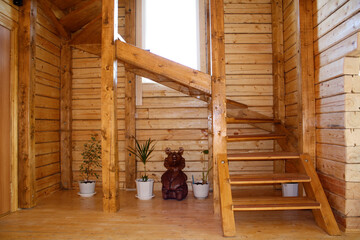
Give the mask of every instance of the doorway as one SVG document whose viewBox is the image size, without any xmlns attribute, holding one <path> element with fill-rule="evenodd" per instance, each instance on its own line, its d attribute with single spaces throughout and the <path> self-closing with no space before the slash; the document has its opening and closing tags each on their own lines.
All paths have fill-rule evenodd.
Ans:
<svg viewBox="0 0 360 240">
<path fill-rule="evenodd" d="M 11 209 L 11 162 L 11 138 L 10 134 L 11 128 L 11 120 L 10 97 L 10 77 L 11 65 L 10 67 L 11 59 L 10 53 L 11 47 L 11 31 L 4 27 L 0 25 L 0 94 L 0 165 L 0 216 L 10 213 Z"/>
</svg>

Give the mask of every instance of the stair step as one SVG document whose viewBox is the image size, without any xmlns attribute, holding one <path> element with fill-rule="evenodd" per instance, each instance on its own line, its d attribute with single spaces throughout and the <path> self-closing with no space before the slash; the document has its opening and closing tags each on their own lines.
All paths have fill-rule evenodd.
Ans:
<svg viewBox="0 0 360 240">
<path fill-rule="evenodd" d="M 303 182 L 310 182 L 311 178 L 308 176 L 303 174 L 293 173 L 285 173 L 283 174 L 265 174 L 237 175 L 231 175 L 229 180 L 230 184 L 235 185 L 261 184 L 266 184 L 285 183 L 289 183 L 296 182 L 294 183 Z"/>
<path fill-rule="evenodd" d="M 253 160 L 276 160 L 295 159 L 299 159 L 299 154 L 294 152 L 257 152 L 253 153 L 249 153 L 233 154 L 227 154 L 229 162 L 230 161 Z"/>
<path fill-rule="evenodd" d="M 320 203 L 310 199 L 302 197 L 263 197 L 261 198 L 251 198 L 237 199 L 233 201 L 233 211 L 246 211 L 279 210 L 292 210 L 315 209 L 320 209 Z"/>
<path fill-rule="evenodd" d="M 250 118 L 227 118 L 227 123 L 230 124 L 241 123 L 245 124 L 254 123 L 278 123 L 282 122 L 280 120 L 272 119 L 268 119 Z"/>
<path fill-rule="evenodd" d="M 265 134 L 247 135 L 236 135 L 228 136 L 227 139 L 228 142 L 244 141 L 248 141 L 265 140 L 270 140 L 281 139 L 286 138 L 286 135 L 280 134 L 270 133 L 272 134 Z"/>
</svg>

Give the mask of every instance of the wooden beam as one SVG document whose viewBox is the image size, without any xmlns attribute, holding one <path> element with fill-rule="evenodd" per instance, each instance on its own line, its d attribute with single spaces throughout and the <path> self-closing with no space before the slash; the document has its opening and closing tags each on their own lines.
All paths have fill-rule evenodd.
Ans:
<svg viewBox="0 0 360 240">
<path fill-rule="evenodd" d="M 75 10 L 71 12 L 67 15 L 60 19 L 60 23 L 70 32 L 75 32 L 84 26 L 91 21 L 94 17 L 101 13 L 101 1 L 99 0 L 88 0 L 88 4 L 84 4 L 82 7 Z"/>
<path fill-rule="evenodd" d="M 75 45 L 71 45 L 71 46 L 80 50 L 85 51 L 92 54 L 99 56 L 101 56 L 101 44 L 77 44 Z"/>
<path fill-rule="evenodd" d="M 115 36 L 117 36 L 118 6 L 118 0 L 102 0 L 102 31 L 101 60 L 101 126 L 102 148 L 102 172 L 103 194 L 103 210 L 106 212 L 117 212 L 119 209 L 119 182 L 118 159 L 117 126 L 116 108 L 117 96 L 117 63 L 115 53 Z"/>
<path fill-rule="evenodd" d="M 19 192 L 19 208 L 31 208 L 36 205 L 35 172 L 35 125 L 34 106 L 35 84 L 35 48 L 35 28 L 37 13 L 37 1 L 24 1 L 24 5 L 21 9 L 19 19 L 19 100 L 19 109 L 18 107 L 19 115 L 19 149 Z"/>
<path fill-rule="evenodd" d="M 213 165 L 213 193 L 214 213 L 219 215 L 220 211 L 220 195 L 219 191 L 218 160 L 218 156 L 225 155 L 227 154 L 227 144 L 226 137 L 227 133 L 226 116 L 226 81 L 225 64 L 224 21 L 224 6 L 223 0 L 210 0 L 211 11 L 211 21 L 212 65 L 211 92 L 212 96 L 213 118 L 213 158 L 214 156 Z M 226 233 L 224 228 L 224 235 L 229 236 L 234 233 Z"/>
<path fill-rule="evenodd" d="M 284 61 L 283 38 L 283 7 L 282 0 L 271 0 L 272 6 L 272 33 L 273 69 L 273 79 L 274 85 L 273 89 L 274 95 L 274 118 L 281 121 L 283 124 L 285 121 L 285 100 L 284 102 L 285 94 L 284 69 Z M 281 173 L 285 172 L 285 162 L 280 160 L 281 161 L 274 161 L 274 173 Z M 280 151 L 277 141 L 274 141 L 274 151 Z M 276 186 L 277 189 L 281 186 Z"/>
<path fill-rule="evenodd" d="M 218 161 L 217 165 L 218 167 L 219 182 L 219 186 L 221 198 L 222 227 L 223 231 L 225 237 L 232 237 L 236 235 L 235 221 L 233 209 L 233 202 L 231 190 L 231 186 L 229 180 L 230 176 L 229 175 L 229 166 L 226 154 L 219 154 L 216 158 Z"/>
<path fill-rule="evenodd" d="M 99 14 L 84 27 L 73 35 L 70 42 L 72 45 L 87 44 L 101 44 L 101 23 L 102 25 L 101 18 L 101 14 Z"/>
<path fill-rule="evenodd" d="M 63 40 L 61 47 L 61 88 L 60 111 L 60 115 L 61 120 L 60 124 L 61 132 L 60 130 L 61 140 L 60 150 L 61 157 L 61 180 L 62 188 L 67 189 L 72 189 L 72 140 L 71 136 L 72 130 L 72 110 L 71 106 L 72 98 L 72 90 L 71 67 L 72 59 L 71 48 L 67 42 Z"/>
<path fill-rule="evenodd" d="M 38 0 L 38 2 L 42 5 L 42 9 L 44 12 L 50 19 L 52 23 L 55 27 L 59 33 L 61 37 L 65 38 L 63 39 L 68 39 L 70 38 L 70 34 L 69 33 L 59 21 L 57 17 L 55 15 L 51 7 L 51 3 L 48 1 L 42 0 Z"/>
<path fill-rule="evenodd" d="M 299 104 L 298 113 L 299 123 L 298 121 L 299 137 L 299 152 L 309 154 L 312 159 L 315 159 L 316 150 L 315 123 L 315 104 L 314 69 L 313 40 L 312 1 L 308 0 L 296 1 L 295 8 L 298 8 L 299 17 L 298 19 L 300 28 L 297 33 L 298 35 L 298 50 L 299 48 L 298 61 L 300 64 L 298 67 L 298 98 Z"/>
<path fill-rule="evenodd" d="M 182 65 L 144 50 L 131 45 L 120 41 L 116 41 L 116 55 L 119 61 L 126 63 L 138 68 L 145 69 L 159 75 L 170 79 L 178 83 L 195 88 L 208 94 L 211 92 L 210 87 L 211 83 L 210 76 L 207 74 Z"/>
<path fill-rule="evenodd" d="M 303 183 L 304 188 L 306 192 L 307 197 L 311 199 L 316 200 L 316 202 L 320 203 L 321 208 L 318 210 L 313 210 L 313 212 L 316 223 L 330 235 L 334 236 L 335 235 L 342 235 L 339 229 L 330 206 L 327 199 L 318 176 L 315 169 L 313 159 L 307 154 L 302 154 L 299 160 L 296 165 L 299 173 L 305 174 L 311 178 L 311 183 Z"/>
<path fill-rule="evenodd" d="M 136 87 L 136 75 L 133 73 L 128 71 L 125 66 L 125 73 L 126 77 L 125 86 L 125 144 L 126 148 L 135 148 L 135 137 L 136 129 L 135 125 L 136 121 L 135 117 L 136 107 L 135 101 L 136 99 L 135 93 Z M 136 7 L 135 0 L 129 0 L 125 2 L 125 38 L 126 42 L 135 45 L 136 43 Z M 135 155 L 130 153 L 125 153 L 125 183 L 127 189 L 136 189 L 135 179 L 136 181 L 136 159 Z"/>
</svg>

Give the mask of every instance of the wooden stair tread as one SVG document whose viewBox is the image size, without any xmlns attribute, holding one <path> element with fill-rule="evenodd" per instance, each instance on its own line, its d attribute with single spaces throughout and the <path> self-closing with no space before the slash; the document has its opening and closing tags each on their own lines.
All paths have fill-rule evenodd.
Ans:
<svg viewBox="0 0 360 240">
<path fill-rule="evenodd" d="M 227 118 L 227 122 L 228 124 L 235 123 L 245 123 L 243 124 L 252 123 L 278 123 L 281 121 L 279 120 L 273 119 L 269 119 L 251 118 Z"/>
<path fill-rule="evenodd" d="M 257 152 L 253 153 L 249 153 L 233 154 L 228 154 L 228 160 L 231 161 L 250 160 L 274 160 L 293 159 L 299 159 L 299 154 L 294 152 Z"/>
<path fill-rule="evenodd" d="M 248 211 L 271 210 L 292 210 L 313 209 L 320 209 L 321 205 L 317 202 L 313 200 L 307 198 L 301 197 L 265 197 L 263 198 L 253 198 L 235 199 L 233 202 L 233 211 Z"/>
<path fill-rule="evenodd" d="M 286 135 L 280 134 L 271 133 L 269 134 L 262 134 L 244 135 L 237 135 L 227 136 L 227 140 L 228 142 L 241 141 L 247 141 L 266 140 L 272 140 L 286 138 Z"/>
<path fill-rule="evenodd" d="M 281 174 L 266 174 L 236 175 L 231 175 L 229 180 L 231 184 L 235 185 L 256 184 L 269 184 L 280 183 L 301 182 L 310 182 L 310 177 L 306 175 L 302 174 L 294 173 L 285 173 Z"/>
</svg>

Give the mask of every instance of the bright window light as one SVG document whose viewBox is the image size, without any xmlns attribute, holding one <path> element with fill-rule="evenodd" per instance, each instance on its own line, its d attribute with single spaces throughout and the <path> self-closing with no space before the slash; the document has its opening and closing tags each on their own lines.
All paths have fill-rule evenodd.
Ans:
<svg viewBox="0 0 360 240">
<path fill-rule="evenodd" d="M 195 69 L 199 70 L 200 66 L 199 61 L 200 54 L 199 49 L 198 13 L 197 0 L 143 0 L 143 24 L 144 44 L 143 48 L 149 50 L 153 53 Z"/>
</svg>

